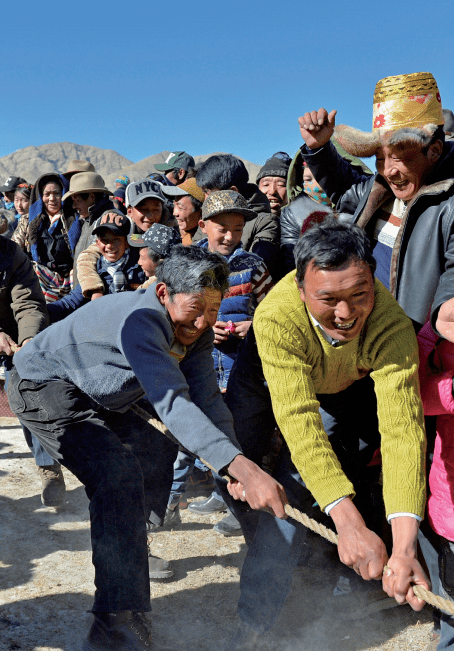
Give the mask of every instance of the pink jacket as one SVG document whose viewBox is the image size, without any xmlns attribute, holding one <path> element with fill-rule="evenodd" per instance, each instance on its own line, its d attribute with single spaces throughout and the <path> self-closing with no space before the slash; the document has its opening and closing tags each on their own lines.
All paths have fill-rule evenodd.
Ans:
<svg viewBox="0 0 454 651">
<path fill-rule="evenodd" d="M 428 501 L 428 515 L 430 523 L 435 532 L 449 540 L 454 542 L 454 409 L 453 386 L 454 364 L 454 344 L 443 339 L 434 350 L 435 345 L 439 338 L 427 322 L 418 335 L 418 340 L 420 352 L 420 369 L 421 395 L 423 402 L 425 415 L 437 415 L 437 432 L 434 451 L 434 456 L 429 478 L 430 495 Z M 429 365 L 429 354 L 431 361 Z"/>
</svg>

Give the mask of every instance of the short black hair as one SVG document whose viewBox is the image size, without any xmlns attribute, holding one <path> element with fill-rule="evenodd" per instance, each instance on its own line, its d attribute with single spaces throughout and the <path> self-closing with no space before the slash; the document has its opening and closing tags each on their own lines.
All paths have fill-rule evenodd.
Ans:
<svg viewBox="0 0 454 651">
<path fill-rule="evenodd" d="M 306 270 L 311 262 L 317 269 L 336 269 L 344 267 L 352 261 L 365 262 L 371 270 L 373 276 L 376 268 L 376 261 L 372 254 L 369 239 L 364 231 L 353 223 L 340 221 L 335 217 L 329 216 L 324 221 L 309 228 L 298 240 L 294 250 L 294 255 L 297 273 L 296 280 L 299 287 L 303 287 Z"/>
<path fill-rule="evenodd" d="M 197 185 L 204 190 L 228 190 L 233 186 L 237 187 L 240 194 L 243 194 L 249 181 L 249 174 L 243 162 L 238 158 L 230 154 L 218 154 L 210 157 L 201 165 L 196 177 Z"/>
<path fill-rule="evenodd" d="M 193 210 L 194 212 L 201 211 L 203 203 L 202 201 L 201 201 L 189 194 L 190 195 L 188 195 L 191 201 L 193 208 Z"/>
<path fill-rule="evenodd" d="M 156 281 L 165 283 L 170 297 L 178 293 L 197 294 L 208 288 L 218 290 L 223 294 L 228 287 L 229 268 L 225 260 L 220 254 L 208 251 L 197 246 L 174 245 L 171 249 L 167 257 L 160 262 L 156 269 Z"/>
<path fill-rule="evenodd" d="M 156 251 L 149 247 L 147 247 L 147 253 L 149 258 L 154 264 L 158 264 L 163 258 L 162 254 Z"/>
</svg>

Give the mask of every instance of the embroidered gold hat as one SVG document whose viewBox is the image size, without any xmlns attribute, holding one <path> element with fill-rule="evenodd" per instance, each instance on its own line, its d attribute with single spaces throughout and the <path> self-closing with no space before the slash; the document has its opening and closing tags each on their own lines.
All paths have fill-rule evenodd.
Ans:
<svg viewBox="0 0 454 651">
<path fill-rule="evenodd" d="M 376 85 L 373 104 L 373 131 L 369 133 L 360 131 L 344 125 L 336 126 L 334 135 L 347 152 L 354 155 L 368 157 L 374 155 L 379 147 L 384 144 L 393 145 L 405 141 L 417 143 L 424 147 L 429 143 L 437 127 L 444 124 L 440 94 L 436 81 L 430 72 L 419 72 L 410 74 L 387 77 L 379 81 Z"/>
</svg>

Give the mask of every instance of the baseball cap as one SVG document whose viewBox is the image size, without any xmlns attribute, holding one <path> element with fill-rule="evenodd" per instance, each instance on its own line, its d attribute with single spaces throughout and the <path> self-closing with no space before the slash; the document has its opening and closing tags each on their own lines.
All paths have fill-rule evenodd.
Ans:
<svg viewBox="0 0 454 651">
<path fill-rule="evenodd" d="M 173 245 L 177 244 L 181 244 L 181 238 L 175 229 L 155 222 L 145 233 L 139 234 L 133 234 L 128 236 L 128 242 L 130 246 L 143 248 L 146 247 L 150 248 L 161 255 L 163 257 L 167 256 Z"/>
<path fill-rule="evenodd" d="M 162 193 L 167 196 L 174 198 L 190 195 L 203 203 L 205 199 L 205 194 L 201 188 L 197 184 L 195 178 L 189 178 L 181 184 L 177 186 L 166 186 L 162 188 Z"/>
<path fill-rule="evenodd" d="M 238 193 L 232 190 L 223 190 L 210 193 L 203 204 L 202 209 L 202 220 L 205 221 L 224 213 L 235 213 L 243 215 L 245 222 L 256 218 L 257 214 L 249 208 L 246 199 Z"/>
<path fill-rule="evenodd" d="M 26 185 L 27 181 L 26 180 L 20 177 L 10 176 L 0 188 L 0 192 L 11 192 L 15 191 L 17 187 L 21 184 L 25 183 Z"/>
<path fill-rule="evenodd" d="M 134 207 L 144 199 L 149 198 L 154 198 L 159 200 L 163 203 L 166 203 L 161 191 L 161 185 L 157 182 L 147 178 L 142 180 L 130 183 L 126 189 L 126 207 L 130 206 Z"/>
<path fill-rule="evenodd" d="M 179 169 L 181 168 L 187 171 L 189 167 L 194 167 L 195 163 L 194 158 L 185 152 L 183 151 L 177 151 L 175 152 L 171 152 L 164 163 L 154 165 L 155 169 L 159 171 L 167 172 L 175 168 Z"/>
<path fill-rule="evenodd" d="M 95 223 L 95 227 L 91 233 L 95 235 L 102 229 L 106 228 L 112 231 L 116 234 L 124 236 L 128 236 L 131 228 L 131 222 L 129 218 L 118 210 L 114 209 L 111 209 L 104 212 Z"/>
</svg>

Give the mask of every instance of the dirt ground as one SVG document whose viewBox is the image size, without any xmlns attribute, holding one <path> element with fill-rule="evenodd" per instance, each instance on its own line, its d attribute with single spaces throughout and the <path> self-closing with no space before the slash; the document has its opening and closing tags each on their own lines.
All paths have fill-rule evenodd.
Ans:
<svg viewBox="0 0 454 651">
<path fill-rule="evenodd" d="M 15 420 L 1 419 L 0 424 L 0 518 L 0 650 L 47 651 L 53 650 L 78 651 L 91 621 L 90 609 L 94 592 L 87 501 L 83 488 L 76 478 L 66 471 L 67 497 L 65 507 L 58 511 L 43 507 L 40 500 L 40 486 L 33 460 Z M 427 647 L 432 629 L 430 607 L 416 614 L 407 606 L 376 610 L 390 604 L 384 594 L 364 589 L 353 572 L 333 560 L 333 555 L 323 542 L 318 545 L 312 544 L 313 551 L 306 564 L 295 571 L 293 590 L 280 619 L 261 647 L 266 651 L 419 651 Z M 169 580 L 151 582 L 153 624 L 158 640 L 176 651 L 221 651 L 236 626 L 236 605 L 239 594 L 239 578 L 246 547 L 242 536 L 226 538 L 213 531 L 213 525 L 224 516 L 198 516 L 185 509 L 182 513 L 182 525 L 174 531 L 160 531 L 153 539 L 153 553 L 172 562 L 174 576 Z"/>
</svg>

